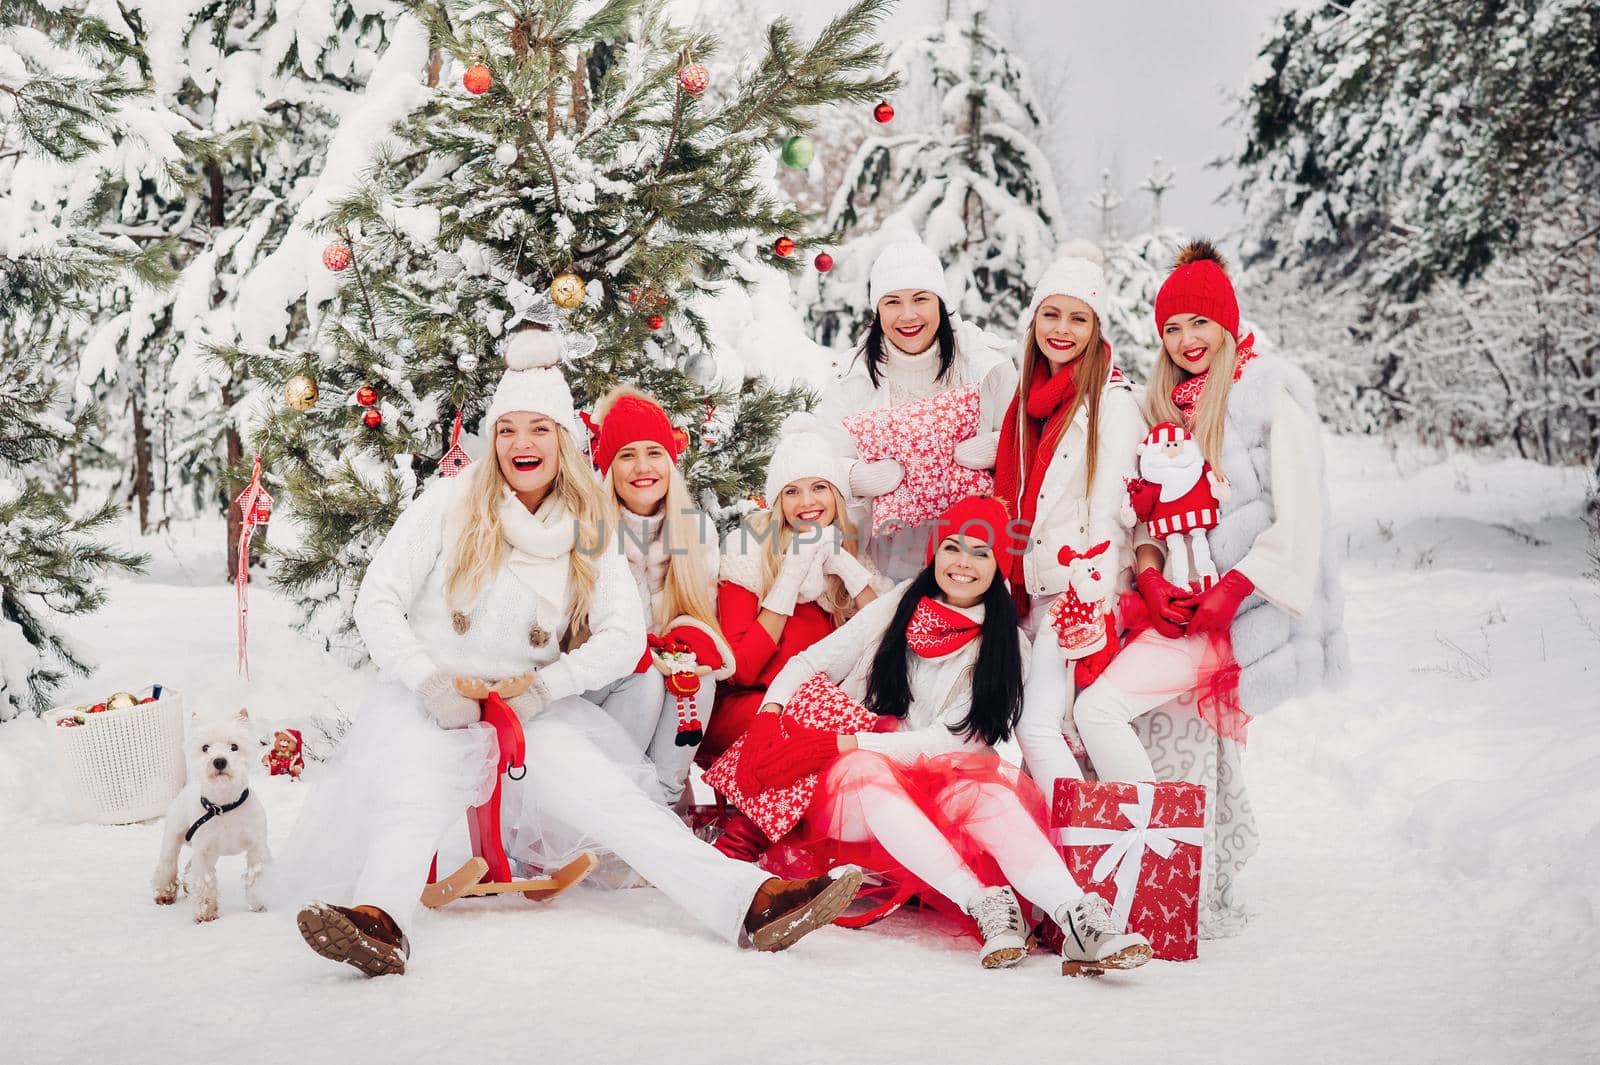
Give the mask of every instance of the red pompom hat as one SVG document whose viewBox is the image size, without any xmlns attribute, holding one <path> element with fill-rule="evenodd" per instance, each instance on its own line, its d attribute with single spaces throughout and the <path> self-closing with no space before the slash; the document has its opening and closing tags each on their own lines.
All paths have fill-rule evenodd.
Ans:
<svg viewBox="0 0 1600 1065">
<path fill-rule="evenodd" d="M 676 462 L 679 456 L 679 449 L 670 423 L 661 407 L 640 394 L 624 393 L 614 397 L 604 413 L 594 451 L 595 460 L 602 475 L 607 473 L 618 451 L 629 444 L 645 440 L 660 444 Z"/>
<path fill-rule="evenodd" d="M 1213 245 L 1205 241 L 1193 241 L 1179 251 L 1175 268 L 1160 288 L 1154 304 L 1154 316 L 1158 334 L 1172 316 L 1180 314 L 1197 314 L 1215 321 L 1237 339 L 1239 327 L 1239 312 L 1235 291 L 1226 271 L 1226 262 Z"/>
<path fill-rule="evenodd" d="M 1010 570 L 1010 558 L 1017 546 L 1009 531 L 1009 517 L 1003 504 L 996 498 L 988 496 L 968 496 L 951 506 L 939 520 L 927 547 L 927 559 L 931 561 L 938 546 L 946 537 L 960 535 L 979 540 L 989 545 L 994 552 L 1000 565 L 999 575 L 1002 579 Z"/>
</svg>

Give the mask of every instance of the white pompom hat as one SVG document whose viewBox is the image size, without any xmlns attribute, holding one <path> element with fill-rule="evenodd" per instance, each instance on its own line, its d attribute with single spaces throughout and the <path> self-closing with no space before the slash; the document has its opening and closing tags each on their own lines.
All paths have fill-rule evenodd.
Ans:
<svg viewBox="0 0 1600 1065">
<path fill-rule="evenodd" d="M 581 432 L 571 391 L 559 367 L 562 344 L 559 335 L 552 330 L 533 327 L 520 329 L 507 337 L 502 348 L 507 368 L 496 389 L 485 418 L 485 424 L 491 427 L 501 415 L 516 411 L 545 415 L 568 430 L 581 448 L 587 440 L 587 434 Z"/>
<path fill-rule="evenodd" d="M 1103 330 L 1106 323 L 1108 291 L 1104 270 L 1105 256 L 1101 249 L 1092 242 L 1080 239 L 1068 242 L 1059 249 L 1057 258 L 1043 273 L 1036 284 L 1031 302 L 1019 328 L 1024 329 L 1031 326 L 1038 308 L 1051 295 L 1063 295 L 1078 299 L 1091 306 Z"/>
<path fill-rule="evenodd" d="M 770 508 L 778 509 L 778 497 L 784 487 L 792 482 L 808 478 L 822 478 L 832 484 L 842 496 L 848 497 L 848 464 L 823 435 L 820 421 L 812 414 L 801 411 L 789 415 L 783 423 L 776 446 L 768 465 L 764 496 Z"/>
<path fill-rule="evenodd" d="M 874 261 L 869 274 L 869 304 L 875 313 L 880 299 L 889 292 L 908 289 L 919 289 L 934 293 L 948 308 L 950 301 L 943 268 L 936 254 L 918 239 L 896 240 L 884 246 Z"/>
</svg>

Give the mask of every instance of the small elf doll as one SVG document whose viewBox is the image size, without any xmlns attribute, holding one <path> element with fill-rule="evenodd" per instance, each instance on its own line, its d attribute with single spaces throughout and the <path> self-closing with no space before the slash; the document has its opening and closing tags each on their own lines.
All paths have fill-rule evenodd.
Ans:
<svg viewBox="0 0 1600 1065">
<path fill-rule="evenodd" d="M 1131 516 L 1124 514 L 1127 525 L 1143 520 L 1151 538 L 1165 545 L 1170 582 L 1180 587 L 1194 583 L 1204 592 L 1218 580 L 1218 573 L 1211 556 L 1206 534 L 1219 523 L 1220 507 L 1232 494 L 1228 483 L 1214 473 L 1188 429 L 1165 421 L 1152 427 L 1139 449 L 1139 478 L 1128 482 Z M 1189 562 L 1192 550 L 1195 581 L 1191 582 Z"/>
</svg>

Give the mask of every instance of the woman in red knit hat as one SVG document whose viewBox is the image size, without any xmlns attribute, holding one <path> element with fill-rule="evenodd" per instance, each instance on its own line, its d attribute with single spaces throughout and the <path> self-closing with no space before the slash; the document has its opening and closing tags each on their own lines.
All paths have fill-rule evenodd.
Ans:
<svg viewBox="0 0 1600 1065">
<path fill-rule="evenodd" d="M 1018 893 L 1049 912 L 1064 930 L 1064 972 L 1137 967 L 1150 958 L 1150 946 L 1141 936 L 1116 932 L 1103 899 L 1081 891 L 1044 831 L 1044 800 L 1026 776 L 1000 759 L 992 746 L 1010 737 L 1021 713 L 1026 640 L 999 566 L 1013 551 L 1007 512 L 994 498 L 970 497 L 951 508 L 932 531 L 924 567 L 915 577 L 870 604 L 839 630 L 793 658 L 773 682 L 740 750 L 727 754 L 741 800 L 758 810 L 764 794 L 818 774 L 815 793 L 798 825 L 782 839 L 788 847 L 828 864 L 857 864 L 973 917 L 984 940 L 980 959 L 987 969 L 1015 965 L 1028 953 Z M 842 698 L 854 704 L 859 715 L 877 714 L 874 728 L 844 733 L 803 724 L 812 703 L 837 703 Z"/>
<path fill-rule="evenodd" d="M 712 705 L 715 684 L 733 674 L 734 656 L 717 623 L 713 605 L 720 552 L 715 527 L 690 502 L 677 462 L 682 441 L 660 406 L 642 392 L 624 387 L 609 392 L 595 407 L 600 427 L 593 454 L 603 477 L 617 549 L 626 556 L 645 611 L 648 644 L 633 673 L 586 696 L 615 718 L 655 768 L 663 800 L 670 806 L 679 802 Z"/>
<path fill-rule="evenodd" d="M 1163 349 L 1148 384 L 1144 410 L 1155 429 L 1146 444 L 1145 476 L 1158 459 L 1160 499 L 1175 501 L 1193 491 L 1209 470 L 1230 487 L 1204 539 L 1220 578 L 1206 587 L 1175 585 L 1162 573 L 1206 570 L 1204 558 L 1178 568 L 1165 559 L 1161 536 L 1171 523 L 1146 522 L 1135 526 L 1137 584 L 1144 608 L 1137 634 L 1075 703 L 1071 719 L 1100 779 L 1145 782 L 1156 778 L 1150 755 L 1131 723 L 1178 696 L 1214 730 L 1218 743 L 1210 822 L 1230 829 L 1207 836 L 1211 890 L 1202 913 L 1202 930 L 1243 914 L 1231 897 L 1231 880 L 1255 846 L 1238 758 L 1249 721 L 1285 700 L 1342 680 L 1347 658 L 1314 390 L 1305 373 L 1281 358 L 1260 355 L 1251 334 L 1241 336 L 1238 303 L 1223 260 L 1209 242 L 1185 246 L 1154 304 Z M 1066 759 L 1056 760 L 1066 774 L 1075 772 Z M 1181 535 L 1164 541 L 1189 548 Z"/>
</svg>

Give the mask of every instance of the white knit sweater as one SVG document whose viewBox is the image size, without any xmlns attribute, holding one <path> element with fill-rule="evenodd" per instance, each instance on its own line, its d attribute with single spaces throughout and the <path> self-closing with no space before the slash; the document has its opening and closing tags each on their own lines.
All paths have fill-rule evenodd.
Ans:
<svg viewBox="0 0 1600 1065">
<path fill-rule="evenodd" d="M 965 719 L 971 706 L 973 672 L 981 644 L 981 637 L 945 656 L 927 659 L 913 653 L 908 655 L 911 706 L 895 733 L 856 733 L 860 748 L 876 751 L 897 761 L 912 762 L 921 756 L 990 749 L 983 741 L 952 731 L 949 726 Z M 785 703 L 806 680 L 823 672 L 857 703 L 865 698 L 872 662 L 884 635 L 909 585 L 903 584 L 864 607 L 855 617 L 825 638 L 793 657 L 769 686 L 763 703 Z M 981 622 L 985 613 L 982 604 L 959 612 Z M 1028 640 L 1019 632 L 1023 670 L 1029 660 Z"/>
<path fill-rule="evenodd" d="M 471 607 L 469 631 L 456 634 L 443 589 L 454 544 L 445 544 L 443 531 L 450 511 L 462 503 L 467 481 L 463 478 L 438 480 L 404 510 L 370 562 L 356 599 L 354 620 L 378 669 L 414 690 L 438 669 L 456 676 L 503 678 L 537 668 L 551 701 L 589 691 L 631 673 L 645 646 L 645 625 L 633 577 L 621 553 L 606 551 L 597 560 L 597 581 L 590 600 L 590 637 L 579 647 L 565 654 L 559 649 L 567 631 L 570 600 L 564 589 L 547 599 L 548 590 L 525 584 L 508 560 Z M 529 636 L 535 624 L 549 632 L 549 640 L 534 647 Z"/>
</svg>

